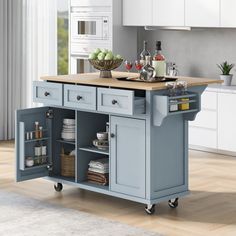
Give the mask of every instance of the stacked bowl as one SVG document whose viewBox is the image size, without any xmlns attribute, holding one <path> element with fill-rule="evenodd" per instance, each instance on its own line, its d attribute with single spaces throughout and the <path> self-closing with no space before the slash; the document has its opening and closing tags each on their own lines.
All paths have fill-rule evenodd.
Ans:
<svg viewBox="0 0 236 236">
<path fill-rule="evenodd" d="M 74 141 L 75 139 L 75 119 L 69 119 L 65 118 L 67 119 L 63 119 L 63 127 L 61 135 L 62 139 L 68 141 Z"/>
</svg>

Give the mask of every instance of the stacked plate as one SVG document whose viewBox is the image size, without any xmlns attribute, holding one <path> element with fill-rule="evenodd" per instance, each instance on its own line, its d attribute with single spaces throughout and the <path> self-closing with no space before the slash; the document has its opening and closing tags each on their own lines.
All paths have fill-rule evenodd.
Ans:
<svg viewBox="0 0 236 236">
<path fill-rule="evenodd" d="M 74 141 L 75 139 L 75 119 L 64 119 L 63 122 L 63 127 L 61 135 L 62 139 L 69 141 Z"/>
</svg>

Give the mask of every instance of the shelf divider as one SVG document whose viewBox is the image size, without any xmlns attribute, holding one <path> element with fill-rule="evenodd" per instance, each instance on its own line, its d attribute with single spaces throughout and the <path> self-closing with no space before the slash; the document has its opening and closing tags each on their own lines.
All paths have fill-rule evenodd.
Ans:
<svg viewBox="0 0 236 236">
<path fill-rule="evenodd" d="M 105 155 L 109 155 L 109 149 L 105 150 L 102 150 L 92 146 L 88 146 L 86 147 L 82 147 L 78 149 L 80 150 L 90 152 L 101 154 Z"/>
</svg>

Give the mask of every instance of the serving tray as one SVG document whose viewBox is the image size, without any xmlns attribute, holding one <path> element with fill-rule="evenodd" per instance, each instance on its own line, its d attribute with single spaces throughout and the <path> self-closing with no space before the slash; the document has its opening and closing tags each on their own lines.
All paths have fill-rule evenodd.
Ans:
<svg viewBox="0 0 236 236">
<path fill-rule="evenodd" d="M 156 83 L 167 82 L 175 81 L 179 78 L 175 77 L 156 77 L 151 79 L 153 80 L 143 80 L 139 78 L 127 77 L 119 77 L 121 78 L 116 78 L 116 79 L 121 81 L 136 82 L 152 83 Z"/>
</svg>

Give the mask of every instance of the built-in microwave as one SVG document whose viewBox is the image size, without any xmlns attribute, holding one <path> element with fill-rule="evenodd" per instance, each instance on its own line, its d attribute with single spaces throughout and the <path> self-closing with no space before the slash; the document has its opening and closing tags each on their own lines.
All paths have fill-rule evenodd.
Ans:
<svg viewBox="0 0 236 236">
<path fill-rule="evenodd" d="M 107 13 L 103 15 L 102 14 L 97 12 L 91 13 L 78 13 L 75 12 L 71 13 L 71 41 L 77 41 L 82 39 L 97 40 L 109 40 L 110 32 L 110 17 L 108 13 Z"/>
</svg>

